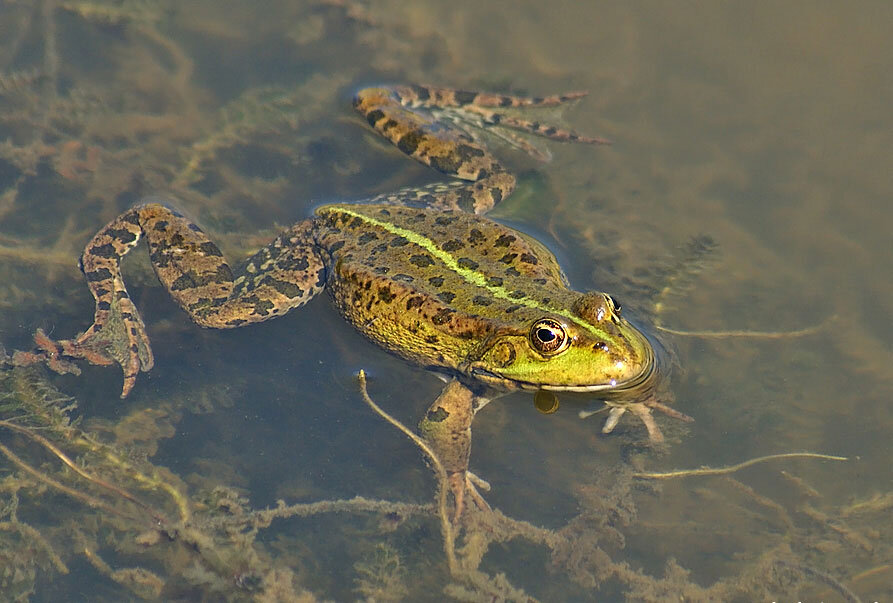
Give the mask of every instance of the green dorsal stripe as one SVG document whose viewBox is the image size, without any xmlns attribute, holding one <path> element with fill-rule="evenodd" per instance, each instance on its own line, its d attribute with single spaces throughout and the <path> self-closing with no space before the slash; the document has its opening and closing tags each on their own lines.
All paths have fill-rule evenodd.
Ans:
<svg viewBox="0 0 893 603">
<path fill-rule="evenodd" d="M 398 236 L 404 237 L 410 242 L 423 248 L 446 265 L 449 270 L 458 274 L 469 283 L 489 291 L 492 296 L 515 304 L 531 308 L 562 317 L 587 330 L 602 339 L 609 340 L 613 339 L 609 334 L 570 313 L 566 310 L 541 303 L 528 297 L 519 300 L 511 297 L 508 290 L 502 286 L 496 286 L 488 284 L 488 277 L 474 270 L 460 266 L 454 256 L 438 247 L 434 241 L 414 231 L 339 206 L 337 211 L 363 220 Z"/>
</svg>

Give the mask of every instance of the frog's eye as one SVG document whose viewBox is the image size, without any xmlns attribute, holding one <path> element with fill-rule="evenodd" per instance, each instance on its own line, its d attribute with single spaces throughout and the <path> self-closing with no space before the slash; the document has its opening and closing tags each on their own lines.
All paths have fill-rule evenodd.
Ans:
<svg viewBox="0 0 893 603">
<path fill-rule="evenodd" d="M 614 314 L 619 316 L 621 311 L 621 305 L 611 296 L 606 294 L 605 296 Z"/>
<path fill-rule="evenodd" d="M 535 322 L 531 328 L 529 338 L 531 344 L 535 350 L 545 356 L 551 356 L 562 352 L 569 346 L 571 338 L 569 337 L 561 323 L 551 318 L 544 318 Z"/>
</svg>

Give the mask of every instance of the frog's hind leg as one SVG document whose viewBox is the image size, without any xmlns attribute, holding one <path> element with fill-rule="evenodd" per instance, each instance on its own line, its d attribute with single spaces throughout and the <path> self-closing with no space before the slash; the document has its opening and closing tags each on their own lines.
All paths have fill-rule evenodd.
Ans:
<svg viewBox="0 0 893 603">
<path fill-rule="evenodd" d="M 219 249 L 198 227 L 178 213 L 160 204 L 150 203 L 130 209 L 100 230 L 86 247 L 81 260 L 81 267 L 96 302 L 93 324 L 75 340 L 58 341 L 57 355 L 85 359 L 94 364 L 118 363 L 124 372 L 123 397 L 132 389 L 139 371 L 148 371 L 153 365 L 152 352 L 144 324 L 126 289 L 120 270 L 121 259 L 145 236 L 149 246 L 151 261 L 157 275 L 176 302 L 202 327 L 231 328 L 275 317 L 305 303 L 323 287 L 325 274 L 324 264 L 313 241 L 311 220 L 295 225 L 249 259 L 240 275 L 234 275 Z"/>
<path fill-rule="evenodd" d="M 550 139 L 583 142 L 604 142 L 600 139 L 585 137 L 573 132 L 504 114 L 494 109 L 500 107 L 521 109 L 552 106 L 578 98 L 582 93 L 536 98 L 516 97 L 421 86 L 393 86 L 360 90 L 354 100 L 354 105 L 374 130 L 410 157 L 441 172 L 471 183 L 457 186 L 426 187 L 419 192 L 406 190 L 386 196 L 385 202 L 406 202 L 444 209 L 460 210 L 478 214 L 485 214 L 513 191 L 516 180 L 475 136 L 476 131 L 498 132 L 494 129 L 500 126 Z M 512 133 L 504 130 L 497 133 L 503 140 L 537 157 L 544 157 L 548 155 Z"/>
<path fill-rule="evenodd" d="M 461 113 L 475 115 L 480 126 L 497 126 L 521 131 L 532 135 L 559 141 L 574 142 L 593 144 L 611 144 L 610 140 L 600 137 L 587 136 L 568 129 L 563 129 L 534 120 L 526 119 L 505 113 L 505 109 L 531 109 L 553 107 L 575 101 L 586 96 L 588 92 L 580 91 L 542 97 L 529 97 L 467 91 L 448 88 L 428 86 L 395 86 L 395 90 L 405 106 L 450 109 L 459 109 Z M 541 152 L 532 145 L 510 135 L 502 135 L 509 138 L 508 142 L 537 157 Z"/>
<path fill-rule="evenodd" d="M 416 107 L 423 106 L 430 107 L 434 106 L 443 107 L 465 107 L 471 105 L 482 107 L 514 107 L 518 108 L 537 107 L 552 107 L 585 97 L 588 93 L 584 91 L 576 91 L 562 94 L 539 97 L 530 97 L 463 90 L 445 87 L 414 85 L 392 86 L 395 92 L 399 95 L 405 105 Z"/>
<path fill-rule="evenodd" d="M 444 388 L 438 397 L 431 405 L 419 425 L 419 430 L 424 440 L 429 444 L 446 471 L 448 484 L 455 502 L 453 518 L 455 524 L 464 512 L 466 492 L 477 507 L 486 511 L 490 508 L 475 486 L 476 483 L 486 490 L 490 485 L 468 471 L 471 446 L 471 425 L 474 415 L 487 401 L 456 380 L 451 380 Z"/>
<path fill-rule="evenodd" d="M 399 150 L 420 162 L 441 172 L 472 183 L 435 192 L 437 202 L 431 204 L 439 207 L 484 214 L 510 194 L 514 188 L 516 180 L 486 148 L 465 132 L 432 116 L 403 105 L 394 88 L 368 88 L 360 91 L 354 100 L 354 105 L 376 132 L 394 144 Z"/>
<path fill-rule="evenodd" d="M 600 137 L 587 136 L 569 129 L 563 129 L 536 121 L 522 118 L 478 107 L 470 107 L 466 110 L 479 116 L 484 124 L 492 126 L 498 126 L 524 132 L 532 135 L 557 141 L 585 143 L 590 144 L 613 144 L 610 140 Z"/>
</svg>

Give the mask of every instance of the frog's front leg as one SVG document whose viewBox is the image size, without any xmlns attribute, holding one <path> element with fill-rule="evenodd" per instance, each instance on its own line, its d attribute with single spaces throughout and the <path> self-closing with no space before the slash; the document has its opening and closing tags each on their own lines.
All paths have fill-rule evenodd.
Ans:
<svg viewBox="0 0 893 603">
<path fill-rule="evenodd" d="M 422 436 L 431 447 L 446 471 L 449 486 L 455 500 L 454 523 L 458 520 L 463 511 L 466 492 L 470 495 L 477 506 L 484 509 L 490 509 L 477 490 L 468 470 L 471 447 L 471 425 L 475 412 L 488 402 L 455 379 L 446 385 L 437 398 L 431 405 L 419 425 L 419 430 Z"/>
<path fill-rule="evenodd" d="M 313 238 L 313 222 L 309 220 L 296 224 L 250 258 L 243 268 L 235 274 L 216 245 L 194 224 L 178 213 L 158 203 L 149 203 L 134 208 L 119 216 L 96 234 L 86 247 L 81 260 L 81 267 L 96 302 L 94 322 L 84 333 L 72 340 L 58 341 L 52 351 L 45 341 L 39 348 L 48 361 L 58 361 L 58 357 L 81 358 L 95 364 L 117 363 L 123 368 L 124 382 L 121 396 L 125 397 L 132 388 L 139 370 L 148 371 L 153 365 L 152 352 L 144 324 L 126 289 L 120 270 L 121 259 L 145 236 L 148 242 L 151 262 L 159 279 L 177 303 L 199 325 L 212 328 L 232 328 L 273 318 L 305 303 L 323 287 L 325 280 L 324 264 Z"/>
</svg>

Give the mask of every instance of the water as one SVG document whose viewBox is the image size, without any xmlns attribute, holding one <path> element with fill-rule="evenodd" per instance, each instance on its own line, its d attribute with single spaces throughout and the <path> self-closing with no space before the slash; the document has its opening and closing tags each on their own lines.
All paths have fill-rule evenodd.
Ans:
<svg viewBox="0 0 893 603">
<path fill-rule="evenodd" d="M 529 396 L 513 395 L 490 404 L 476 419 L 472 469 L 492 483 L 488 502 L 510 518 L 555 531 L 567 540 L 550 548 L 529 532 L 489 546 L 476 581 L 449 578 L 437 519 L 405 511 L 336 513 L 278 519 L 238 542 L 212 522 L 274 505 L 355 497 L 425 504 L 433 500 L 436 484 L 416 447 L 362 403 L 353 376 L 360 367 L 370 373 L 370 395 L 407 425 L 414 425 L 440 388 L 437 380 L 376 349 L 342 323 L 323 296 L 281 320 L 231 332 L 200 331 L 172 305 L 141 257 L 129 263 L 128 286 L 147 323 L 157 362 L 126 401 L 119 401 L 120 375 L 113 369 L 86 367 L 82 376 L 48 377 L 55 387 L 78 400 L 79 428 L 163 470 L 161 476 L 191 497 L 198 532 L 215 540 L 197 546 L 186 533 L 152 545 L 135 544 L 144 526 L 100 512 L 27 476 L 7 456 L 0 460 L 0 591 L 7 598 L 33 590 L 32 600 L 118 600 L 135 596 L 241 598 L 306 590 L 320 598 L 441 599 L 444 587 L 500 597 L 497 574 L 538 600 L 709 599 L 845 600 L 820 574 L 845 585 L 865 601 L 893 597 L 890 445 L 893 356 L 890 151 L 893 56 L 888 3 L 550 3 L 266 3 L 263 11 L 241 3 L 4 4 L 0 10 L 0 251 L 0 339 L 7 349 L 26 348 L 36 327 L 66 338 L 88 326 L 93 304 L 74 262 L 95 230 L 148 192 L 167 194 L 213 235 L 230 258 L 242 257 L 323 201 L 357 198 L 436 178 L 375 139 L 348 107 L 352 91 L 375 82 L 417 82 L 536 94 L 585 89 L 591 94 L 562 115 L 575 129 L 615 140 L 610 148 L 552 145 L 553 161 L 545 165 L 503 149 L 507 162 L 522 175 L 522 188 L 496 215 L 536 234 L 556 251 L 577 289 L 611 287 L 626 307 L 647 306 L 622 280 L 646 281 L 694 236 L 710 235 L 720 251 L 658 318 L 675 329 L 781 331 L 823 326 L 801 337 L 708 339 L 655 333 L 675 350 L 674 406 L 696 420 L 687 426 L 659 416 L 670 445 L 660 451 L 644 446 L 642 426 L 626 418 L 610 438 L 600 434 L 600 419 L 578 420 L 584 401 L 567 399 L 555 415 L 538 415 Z M 655 484 L 630 479 L 630 471 L 729 465 L 765 454 L 810 451 L 846 456 L 846 463 L 807 459 L 772 461 L 719 477 L 688 477 Z M 35 440 L 6 429 L 0 441 L 24 460 L 78 489 L 132 510 L 114 495 L 81 481 Z M 68 441 L 69 451 L 107 478 L 124 480 L 98 452 Z M 171 498 L 127 481 L 127 487 L 176 518 Z M 138 567 L 153 573 L 158 583 L 119 571 Z M 39 546 L 23 524 L 38 530 L 48 547 Z M 68 572 L 51 561 L 50 547 Z"/>
</svg>

